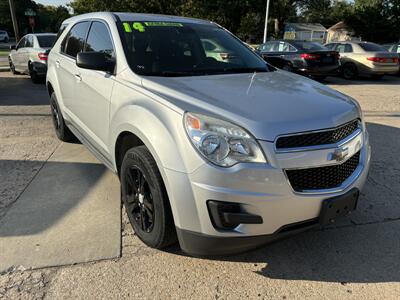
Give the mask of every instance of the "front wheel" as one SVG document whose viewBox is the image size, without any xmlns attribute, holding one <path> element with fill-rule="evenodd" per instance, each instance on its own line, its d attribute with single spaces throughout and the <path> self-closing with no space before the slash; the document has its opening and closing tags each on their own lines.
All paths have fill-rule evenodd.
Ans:
<svg viewBox="0 0 400 300">
<path fill-rule="evenodd" d="M 154 159 L 147 148 L 144 146 L 138 146 L 127 151 L 123 160 L 120 173 L 121 189 L 121 196 L 130 222 L 137 236 L 148 246 L 159 249 L 166 247 L 176 242 L 176 233 L 171 210 L 167 194 L 161 176 Z"/>
<path fill-rule="evenodd" d="M 15 67 L 10 57 L 9 59 L 9 63 L 10 71 L 13 72 L 11 73 L 15 75 L 19 73 L 17 71 L 16 73 Z"/>
</svg>

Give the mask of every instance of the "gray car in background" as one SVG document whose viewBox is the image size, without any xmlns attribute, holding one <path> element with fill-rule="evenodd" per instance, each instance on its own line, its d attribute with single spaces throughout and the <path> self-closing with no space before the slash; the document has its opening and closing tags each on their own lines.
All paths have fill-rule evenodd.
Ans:
<svg viewBox="0 0 400 300">
<path fill-rule="evenodd" d="M 379 79 L 388 74 L 396 74 L 399 69 L 399 58 L 397 54 L 388 52 L 385 48 L 377 44 L 368 42 L 356 42 L 336 42 L 327 44 L 326 47 L 339 52 L 342 68 L 342 74 L 345 79 L 353 79 L 359 75 L 364 76 L 371 76 L 374 78 Z"/>
<path fill-rule="evenodd" d="M 43 33 L 39 34 L 28 34 L 23 37 L 16 46 L 14 45 L 10 47 L 9 62 L 10 68 L 13 73 L 22 73 L 29 74 L 34 83 L 38 83 L 45 78 L 47 70 L 47 61 L 48 53 L 54 42 L 56 34 L 50 33 Z"/>
<path fill-rule="evenodd" d="M 2 42 L 7 43 L 9 40 L 9 36 L 7 32 L 3 30 L 0 30 L 0 42 Z"/>
</svg>

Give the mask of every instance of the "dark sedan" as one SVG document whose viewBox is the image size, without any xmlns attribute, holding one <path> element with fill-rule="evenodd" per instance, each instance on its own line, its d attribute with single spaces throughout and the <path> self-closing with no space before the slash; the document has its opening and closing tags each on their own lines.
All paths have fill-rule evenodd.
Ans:
<svg viewBox="0 0 400 300">
<path fill-rule="evenodd" d="M 276 40 L 278 41 L 270 41 L 264 44 L 261 44 L 256 51 L 263 57 L 266 62 L 278 68 L 310 76 L 316 79 L 322 79 L 328 76 L 338 74 L 340 63 L 338 52 L 329 50 L 322 45 L 316 42 L 300 41 Z"/>
</svg>

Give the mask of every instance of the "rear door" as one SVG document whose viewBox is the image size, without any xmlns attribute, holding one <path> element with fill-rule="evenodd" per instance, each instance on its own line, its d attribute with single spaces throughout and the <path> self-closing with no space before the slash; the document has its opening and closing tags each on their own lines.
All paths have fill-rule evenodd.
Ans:
<svg viewBox="0 0 400 300">
<path fill-rule="evenodd" d="M 77 67 L 77 73 L 80 78 L 77 82 L 76 89 L 79 100 L 74 103 L 73 109 L 75 114 L 78 118 L 81 126 L 87 139 L 100 151 L 107 156 L 108 152 L 107 142 L 109 130 L 109 119 L 110 99 L 115 80 L 115 75 L 102 71 L 85 69 Z M 115 53 L 114 44 L 107 24 L 102 21 L 93 21 L 90 27 L 84 52 L 99 52 L 103 53 L 111 60 L 115 60 Z"/>
<path fill-rule="evenodd" d="M 65 108 L 64 110 L 68 115 L 71 120 L 77 123 L 76 108 L 78 102 L 81 101 L 79 94 L 76 93 L 77 85 L 80 80 L 77 69 L 76 62 L 76 57 L 77 53 L 83 51 L 86 38 L 90 23 L 89 21 L 84 21 L 73 25 L 69 32 L 64 39 L 61 45 L 61 50 L 60 48 L 61 55 L 59 55 L 55 62 L 61 89 L 62 101 Z"/>
</svg>

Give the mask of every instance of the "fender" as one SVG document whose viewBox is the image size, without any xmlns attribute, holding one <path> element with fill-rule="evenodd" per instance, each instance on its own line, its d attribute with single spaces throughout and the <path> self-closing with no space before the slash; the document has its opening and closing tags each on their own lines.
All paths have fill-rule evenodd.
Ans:
<svg viewBox="0 0 400 300">
<path fill-rule="evenodd" d="M 152 100 L 144 101 L 150 106 L 157 106 L 152 109 L 143 106 L 144 102 L 124 106 L 114 113 L 110 126 L 110 153 L 115 153 L 115 147 L 118 136 L 123 132 L 129 132 L 135 135 L 142 140 L 154 157 L 161 173 L 163 169 L 168 169 L 179 172 L 188 173 L 192 172 L 204 163 L 190 143 L 183 128 L 182 119 L 182 115 L 161 105 L 152 103 Z M 112 161 L 116 170 L 116 159 L 114 154 Z"/>
</svg>

